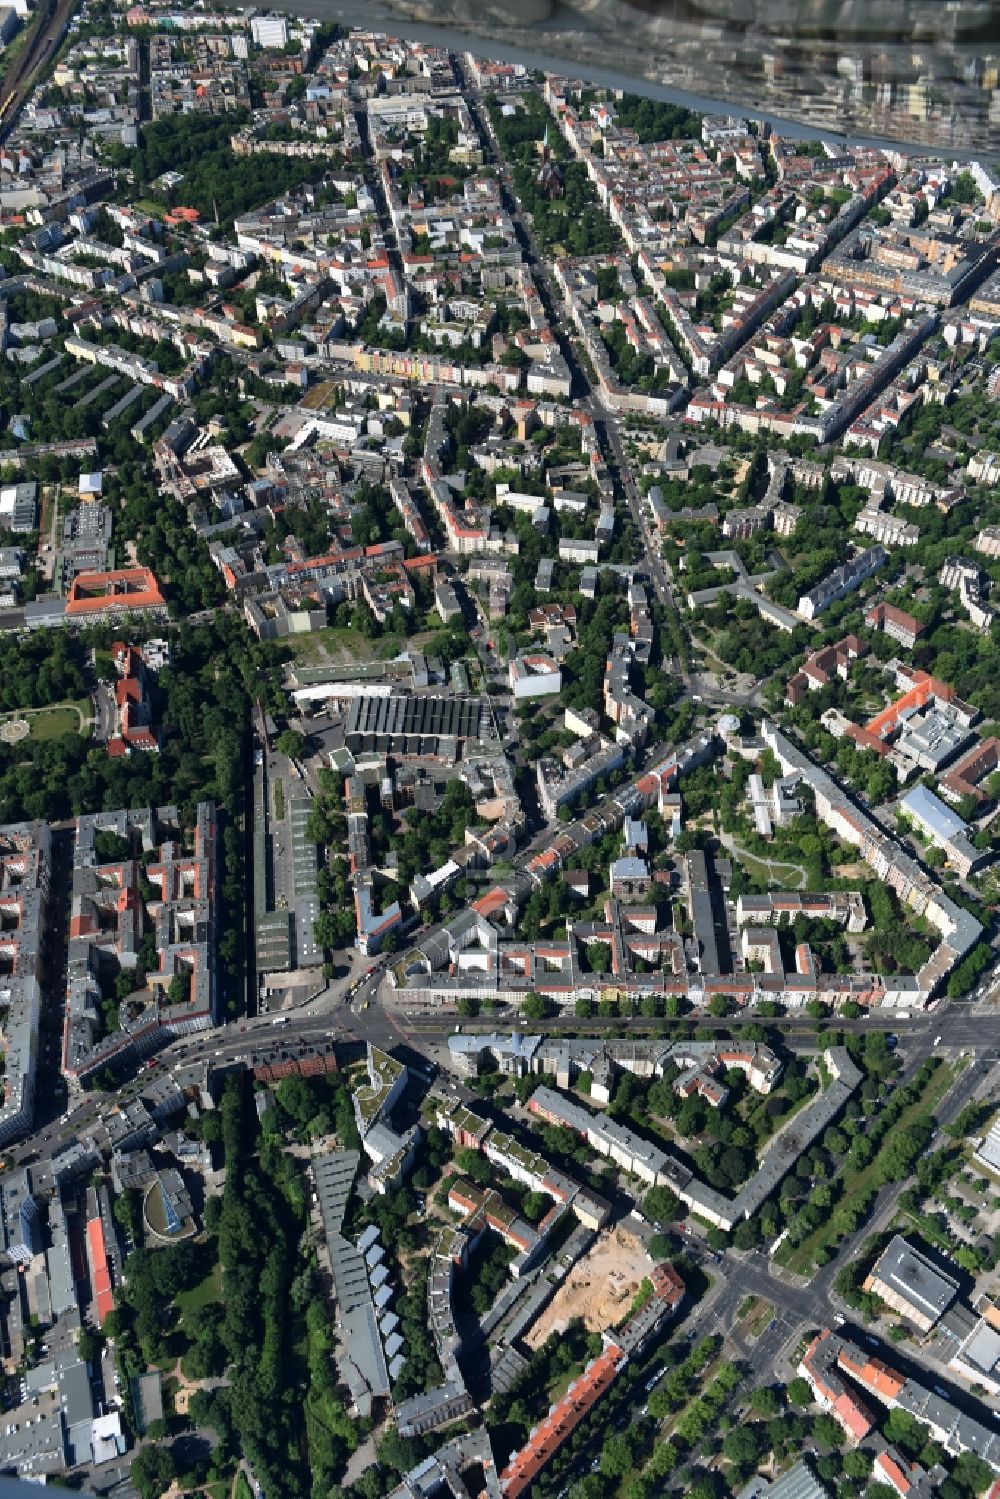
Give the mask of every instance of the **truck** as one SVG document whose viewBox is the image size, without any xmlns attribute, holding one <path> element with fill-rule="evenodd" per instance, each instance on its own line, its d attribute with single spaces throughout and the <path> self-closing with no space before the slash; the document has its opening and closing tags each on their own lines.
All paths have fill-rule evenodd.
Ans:
<svg viewBox="0 0 1000 1499">
<path fill-rule="evenodd" d="M 288 1016 L 278 1016 L 273 1018 L 270 1022 L 272 1026 L 283 1026 L 288 1024 Z"/>
</svg>

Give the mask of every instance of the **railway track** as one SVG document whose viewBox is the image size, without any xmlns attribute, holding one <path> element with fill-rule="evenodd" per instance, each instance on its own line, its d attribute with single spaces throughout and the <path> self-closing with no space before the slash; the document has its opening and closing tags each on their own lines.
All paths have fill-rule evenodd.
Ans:
<svg viewBox="0 0 1000 1499">
<path fill-rule="evenodd" d="M 75 7 L 76 0 L 45 0 L 29 31 L 27 42 L 13 69 L 5 75 L 0 83 L 0 139 L 5 138 L 37 79 L 40 71 L 50 60 L 56 50 Z"/>
</svg>

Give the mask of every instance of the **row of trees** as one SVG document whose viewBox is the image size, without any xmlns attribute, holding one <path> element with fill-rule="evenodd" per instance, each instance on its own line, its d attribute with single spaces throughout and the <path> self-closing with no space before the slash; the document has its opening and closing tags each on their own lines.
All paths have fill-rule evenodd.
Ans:
<svg viewBox="0 0 1000 1499">
<path fill-rule="evenodd" d="M 821 1265 L 832 1257 L 836 1241 L 854 1232 L 863 1220 L 880 1186 L 904 1180 L 910 1175 L 933 1137 L 935 1125 L 930 1113 L 917 1114 L 903 1127 L 899 1122 L 903 1115 L 921 1100 L 924 1091 L 940 1064 L 936 1059 L 929 1059 L 906 1086 L 897 1088 L 863 1133 L 856 1133 L 847 1151 L 843 1172 L 813 1190 L 809 1201 L 788 1224 L 788 1242 L 795 1247 L 826 1223 L 829 1228 L 814 1251 L 814 1260 Z M 863 1182 L 857 1181 L 863 1171 Z"/>
</svg>

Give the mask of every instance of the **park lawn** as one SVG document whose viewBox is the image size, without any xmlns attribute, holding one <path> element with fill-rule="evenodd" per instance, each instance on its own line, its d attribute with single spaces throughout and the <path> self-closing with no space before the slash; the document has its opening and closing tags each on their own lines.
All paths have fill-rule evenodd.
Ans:
<svg viewBox="0 0 1000 1499">
<path fill-rule="evenodd" d="M 424 638 L 417 634 L 407 639 L 398 635 L 388 635 L 379 638 L 373 645 L 373 654 L 379 661 L 391 661 L 401 654 L 408 644 L 413 647 L 421 650 L 425 649 Z"/>
<path fill-rule="evenodd" d="M 23 746 L 33 741 L 51 741 L 69 734 L 82 734 L 89 738 L 91 731 L 91 704 L 87 698 L 76 702 L 70 702 L 35 710 L 14 711 L 3 715 L 2 722 L 22 720 L 29 724 L 30 732 L 26 740 L 19 741 Z M 85 725 L 81 730 L 81 720 Z"/>
<path fill-rule="evenodd" d="M 894 1128 L 905 1129 L 921 1114 L 930 1113 L 957 1077 L 959 1070 L 945 1062 L 938 1070 L 921 1097 L 904 1112 Z M 829 1222 L 815 1229 L 786 1259 L 779 1250 L 776 1261 L 797 1274 L 808 1275 L 813 1267 L 813 1259 L 816 1249 L 825 1244 L 830 1233 Z M 873 1160 L 860 1170 L 845 1168 L 840 1178 L 843 1182 L 842 1200 L 847 1201 L 859 1194 L 864 1195 L 874 1187 L 874 1172 L 878 1157 L 878 1151 Z"/>
<path fill-rule="evenodd" d="M 31 727 L 31 738 L 39 741 L 52 740 L 68 734 L 81 732 L 81 711 L 85 720 L 89 720 L 90 712 L 90 702 L 43 709 L 27 717 Z M 90 728 L 89 723 L 83 732 L 89 737 Z"/>
<path fill-rule="evenodd" d="M 208 1305 L 221 1300 L 221 1267 L 217 1262 L 211 1271 L 200 1283 L 188 1290 L 180 1292 L 176 1298 L 176 1304 L 183 1320 L 187 1320 Z"/>
<path fill-rule="evenodd" d="M 801 884 L 807 883 L 808 874 L 804 866 L 790 861 L 776 859 L 772 861 L 764 861 L 741 849 L 735 856 L 737 860 L 753 878 L 765 884 L 783 888 L 788 882 L 787 871 L 794 870 L 798 872 Z M 775 874 L 774 870 L 782 870 L 784 874 Z"/>
<path fill-rule="evenodd" d="M 296 661 L 306 665 L 353 665 L 377 660 L 383 662 L 393 660 L 409 647 L 433 654 L 439 639 L 447 633 L 442 629 L 432 628 L 406 637 L 396 634 L 389 634 L 373 639 L 350 627 L 327 626 L 322 629 L 288 637 L 283 643 L 290 649 Z"/>
<path fill-rule="evenodd" d="M 549 1388 L 547 1394 L 550 1406 L 558 1402 L 565 1394 L 571 1384 L 580 1377 L 583 1371 L 583 1365 L 575 1362 L 569 1370 L 559 1376 Z"/>
<path fill-rule="evenodd" d="M 234 1492 L 234 1487 L 232 1479 L 221 1479 L 211 1483 L 200 1485 L 198 1489 L 193 1492 L 199 1495 L 208 1496 L 208 1499 L 230 1499 Z M 253 1499 L 248 1486 L 242 1490 L 236 1487 L 235 1492 L 237 1499 L 243 1499 L 244 1493 L 247 1499 Z M 242 1479 L 242 1473 L 238 1476 Z"/>
</svg>

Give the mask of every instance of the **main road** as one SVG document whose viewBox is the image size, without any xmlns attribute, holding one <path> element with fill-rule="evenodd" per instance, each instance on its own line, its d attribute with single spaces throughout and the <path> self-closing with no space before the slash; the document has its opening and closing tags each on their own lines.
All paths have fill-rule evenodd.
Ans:
<svg viewBox="0 0 1000 1499">
<path fill-rule="evenodd" d="M 556 1017 L 533 1025 L 516 1016 L 500 1016 L 481 1021 L 458 1021 L 453 1013 L 413 1014 L 383 1003 L 380 996 L 388 981 L 379 964 L 351 991 L 341 995 L 327 990 L 295 1010 L 236 1022 L 180 1038 L 163 1050 L 143 1072 L 115 1092 L 75 1091 L 65 1114 L 44 1122 L 31 1136 L 7 1150 L 6 1159 L 12 1164 L 56 1148 L 94 1127 L 103 1112 L 141 1091 L 144 1081 L 169 1071 L 179 1078 L 194 1065 L 207 1062 L 221 1067 L 236 1062 L 254 1066 L 326 1053 L 335 1045 L 360 1048 L 369 1041 L 383 1049 L 402 1048 L 417 1057 L 441 1058 L 457 1024 L 468 1034 L 514 1027 L 529 1032 L 593 1034 L 645 1031 L 668 1038 L 673 1026 L 639 1017 Z M 826 1029 L 857 1034 L 876 1029 L 898 1031 L 909 1069 L 931 1054 L 940 1036 L 943 1049 L 973 1053 L 978 1065 L 1000 1054 L 1000 1015 L 973 1011 L 970 1007 L 954 1005 L 931 1014 L 920 1012 L 909 1018 L 875 1013 L 871 1019 L 834 1020 Z M 792 1050 L 815 1050 L 817 1022 L 804 1016 L 765 1022 L 780 1031 Z M 700 1015 L 690 1018 L 700 1027 L 738 1034 L 743 1024 L 755 1021 L 753 1013 L 721 1019 Z M 978 1066 L 962 1075 L 969 1080 L 979 1073 Z"/>
</svg>

